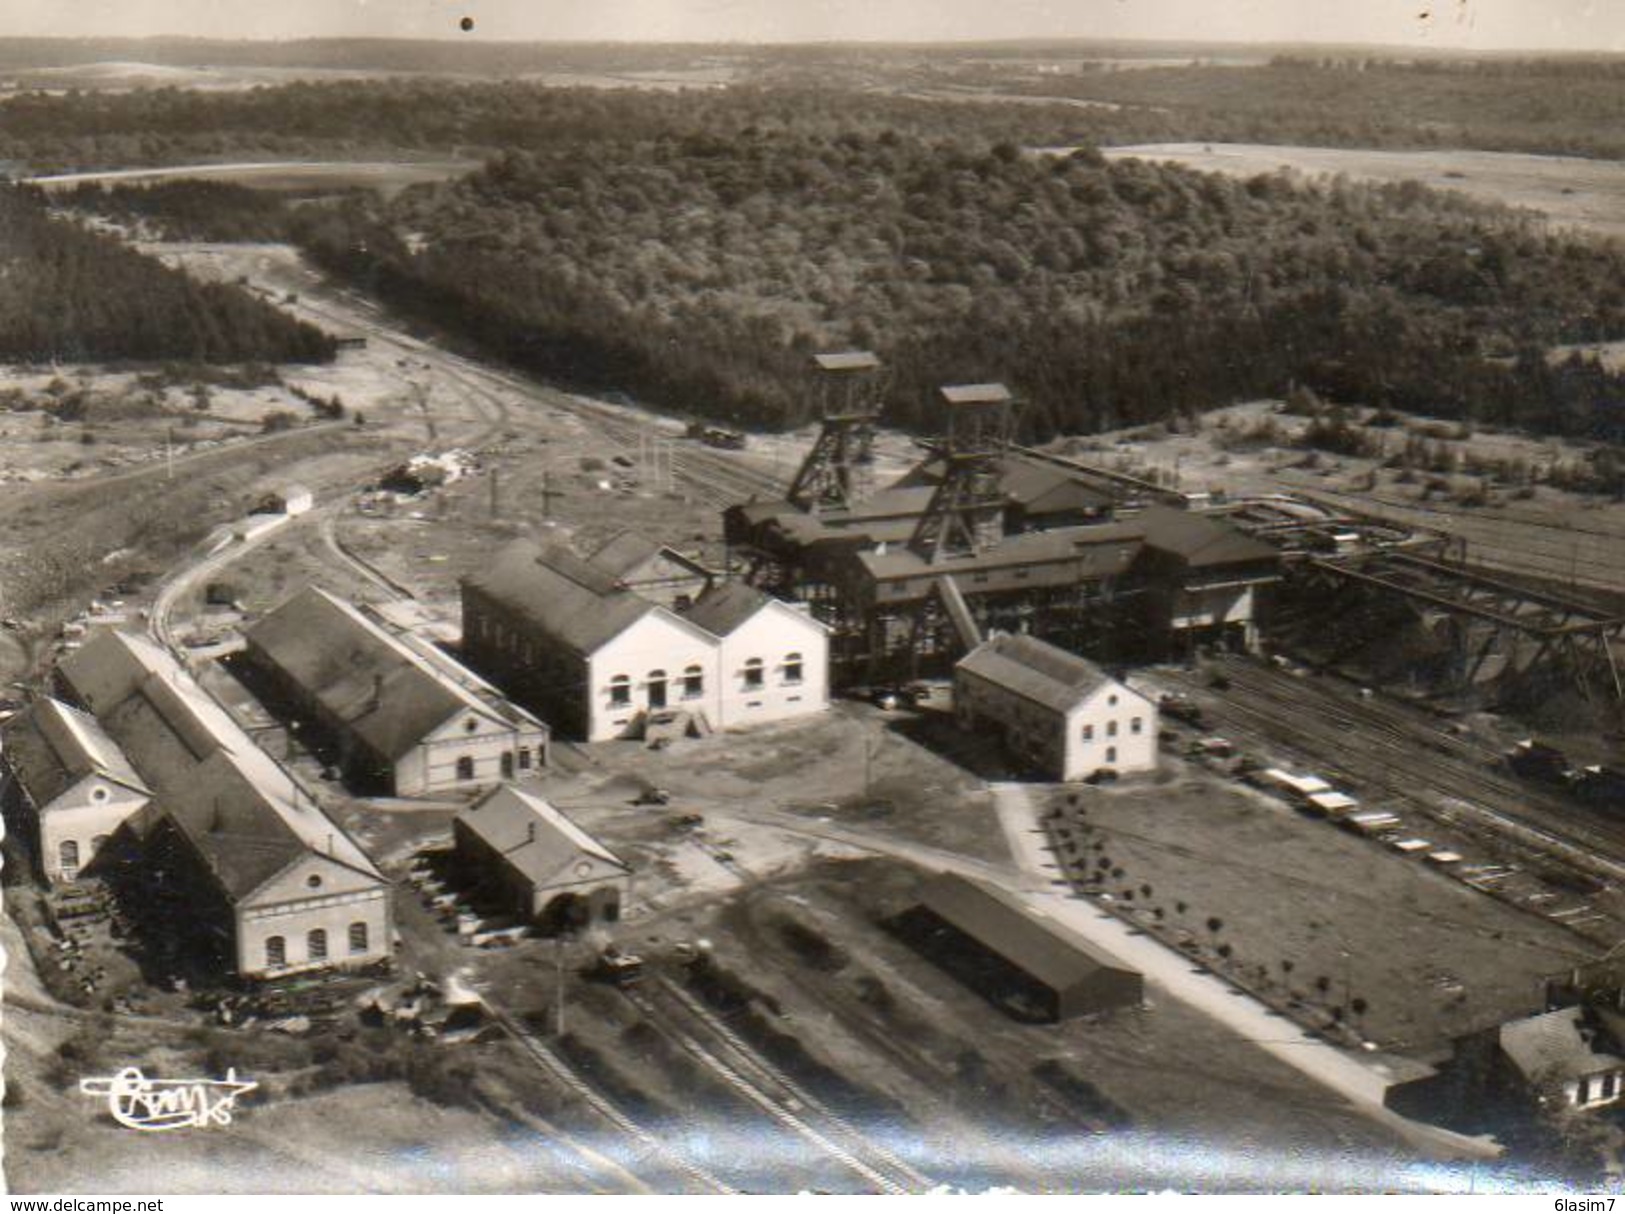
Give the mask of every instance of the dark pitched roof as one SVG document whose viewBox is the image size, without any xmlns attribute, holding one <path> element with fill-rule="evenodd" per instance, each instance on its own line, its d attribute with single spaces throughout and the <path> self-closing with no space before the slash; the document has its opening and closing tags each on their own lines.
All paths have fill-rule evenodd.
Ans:
<svg viewBox="0 0 1625 1214">
<path fill-rule="evenodd" d="M 1040 639 L 1027 635 L 1000 634 L 985 641 L 960 660 L 957 667 L 1059 712 L 1070 711 L 1082 699 L 1113 680 L 1092 662 Z"/>
<path fill-rule="evenodd" d="M 1502 1025 L 1499 1031 L 1500 1046 L 1525 1079 L 1535 1083 L 1566 1080 L 1625 1067 L 1625 1060 L 1608 1052 L 1611 1043 L 1600 1035 L 1582 1007 L 1570 1007 Z"/>
<path fill-rule="evenodd" d="M 1201 514 L 1160 505 L 1145 507 L 1137 518 L 1149 547 L 1180 557 L 1189 567 L 1199 568 L 1279 559 L 1279 550 L 1248 535 L 1233 525 Z"/>
<path fill-rule="evenodd" d="M 1135 972 L 1069 929 L 1001 889 L 956 873 L 941 873 L 926 883 L 920 901 L 928 910 L 1056 992 L 1067 990 L 1104 972 L 1131 973 Z"/>
<path fill-rule="evenodd" d="M 460 812 L 457 819 L 538 888 L 556 883 L 583 853 L 628 872 L 629 866 L 543 798 L 503 783 Z"/>
<path fill-rule="evenodd" d="M 187 836 L 230 898 L 239 902 L 284 869 L 310 853 L 319 853 L 379 883 L 385 879 L 353 840 L 319 806 L 294 775 L 261 750 L 235 721 L 167 652 L 129 634 L 109 632 L 107 645 L 120 647 L 147 673 L 123 698 L 100 709 L 100 719 L 153 790 L 165 815 Z M 106 653 L 98 659 L 97 669 L 118 664 Z"/>
<path fill-rule="evenodd" d="M 577 654 L 587 656 L 648 613 L 661 609 L 655 604 L 620 586 L 612 576 L 560 546 L 545 549 L 529 539 L 520 539 L 503 548 L 485 571 L 467 577 L 464 582 L 519 614 Z"/>
<path fill-rule="evenodd" d="M 34 701 L 27 710 L 0 727 L 4 755 L 36 806 L 43 811 L 60 795 L 88 776 L 97 775 L 141 795 L 151 794 L 122 752 L 92 716 L 45 696 Z"/>
<path fill-rule="evenodd" d="M 619 533 L 595 551 L 589 559 L 591 563 L 624 584 L 635 582 L 635 577 L 645 566 L 659 558 L 679 566 L 699 576 L 714 576 L 713 572 L 692 558 L 677 550 L 653 540 L 639 533 L 628 530 Z"/>
<path fill-rule="evenodd" d="M 1096 574 L 1120 573 L 1127 569 L 1143 545 L 1141 529 L 1132 522 L 1114 522 L 1030 532 L 1006 537 L 980 554 L 951 556 L 934 565 L 909 547 L 897 546 L 861 553 L 858 559 L 872 576 L 880 580 L 929 574 L 951 573 L 957 576 L 963 572 L 1026 565 L 1050 564 L 1087 557 L 1093 560 L 1095 550 L 1105 546 L 1122 545 L 1127 550 L 1124 558 L 1090 566 Z"/>
<path fill-rule="evenodd" d="M 411 648 L 349 604 L 315 586 L 305 588 L 258 621 L 245 635 L 250 647 L 270 661 L 380 755 L 398 760 L 457 714 L 473 711 L 488 718 L 497 709 L 474 692 L 448 658 L 437 664 L 424 653 Z"/>
<path fill-rule="evenodd" d="M 1062 467 L 1029 457 L 1017 452 L 1007 452 L 996 457 L 999 491 L 1008 500 L 1035 514 L 1080 510 L 1104 509 L 1114 503 L 1111 495 L 1085 482 L 1081 476 Z M 936 486 L 945 473 L 942 458 L 934 457 L 919 464 L 902 477 L 891 489 Z"/>
<path fill-rule="evenodd" d="M 623 530 L 593 552 L 589 561 L 614 578 L 619 579 L 662 552 L 664 546 L 643 534 L 629 530 Z"/>
<path fill-rule="evenodd" d="M 695 603 L 683 613 L 683 618 L 717 637 L 725 637 L 773 600 L 769 595 L 742 582 L 732 582 L 716 586 L 701 595 Z"/>
</svg>

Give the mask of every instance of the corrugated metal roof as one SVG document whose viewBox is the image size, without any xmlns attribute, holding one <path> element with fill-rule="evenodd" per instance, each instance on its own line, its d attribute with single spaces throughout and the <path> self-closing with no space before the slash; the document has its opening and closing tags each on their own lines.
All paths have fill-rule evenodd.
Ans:
<svg viewBox="0 0 1625 1214">
<path fill-rule="evenodd" d="M 503 548 L 485 571 L 467 577 L 464 582 L 507 607 L 577 654 L 586 657 L 648 613 L 662 609 L 619 585 L 609 574 L 561 547 L 545 549 L 531 540 L 520 539 Z"/>
<path fill-rule="evenodd" d="M 1071 711 L 1083 698 L 1114 681 L 1092 662 L 1035 637 L 1024 635 L 1001 634 L 985 641 L 960 660 L 956 667 L 1059 712 Z"/>
<path fill-rule="evenodd" d="M 145 796 L 151 793 L 122 752 L 93 717 L 47 696 L 40 698 L 0 728 L 1 750 L 37 808 L 43 811 L 64 792 L 86 777 L 97 775 Z"/>
<path fill-rule="evenodd" d="M 661 553 L 665 549 L 662 544 L 640 533 L 629 530 L 623 530 L 593 552 L 589 561 L 616 579 L 621 579 L 638 567 Z"/>
<path fill-rule="evenodd" d="M 1535 1083 L 1571 1079 L 1625 1067 L 1625 1060 L 1605 1050 L 1594 1025 L 1588 1024 L 1584 1008 L 1570 1007 L 1502 1025 L 1499 1031 L 1500 1046 L 1524 1077 Z"/>
<path fill-rule="evenodd" d="M 307 587 L 259 620 L 245 635 L 248 644 L 363 740 L 374 752 L 393 760 L 404 756 L 453 717 L 466 712 L 511 723 L 513 717 L 475 692 L 449 657 L 437 662 L 421 651 L 414 650 L 351 605 L 316 586 Z"/>
<path fill-rule="evenodd" d="M 1058 922 L 1041 914 L 1018 898 L 989 884 L 955 873 L 941 873 L 927 882 L 922 893 L 921 904 L 945 921 L 1056 992 L 1062 992 L 1102 974 L 1135 972 Z"/>
<path fill-rule="evenodd" d="M 457 819 L 540 889 L 559 882 L 582 856 L 591 856 L 629 873 L 630 867 L 545 799 L 503 783 L 460 812 Z"/>
</svg>

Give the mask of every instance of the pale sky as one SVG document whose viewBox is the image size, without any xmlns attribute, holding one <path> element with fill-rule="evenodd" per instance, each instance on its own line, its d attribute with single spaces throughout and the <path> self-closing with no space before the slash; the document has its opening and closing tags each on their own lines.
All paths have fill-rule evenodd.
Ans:
<svg viewBox="0 0 1625 1214">
<path fill-rule="evenodd" d="M 1054 37 L 1130 38 L 1223 41 L 1376 43 L 1469 50 L 1554 49 L 1625 52 L 1625 0 L 515 0 L 0 0 L 0 35 L 129 36 L 180 34 L 218 38 L 292 38 L 331 36 L 432 37 L 531 40 L 721 41 L 762 42 L 824 40 L 919 41 Z M 476 22 L 473 34 L 460 34 L 457 22 L 466 15 Z"/>
</svg>

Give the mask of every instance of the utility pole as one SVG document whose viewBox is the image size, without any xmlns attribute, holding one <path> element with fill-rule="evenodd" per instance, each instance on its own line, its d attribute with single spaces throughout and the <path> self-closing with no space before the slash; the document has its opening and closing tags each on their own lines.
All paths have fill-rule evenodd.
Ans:
<svg viewBox="0 0 1625 1214">
<path fill-rule="evenodd" d="M 565 937 L 562 931 L 555 938 L 556 948 L 555 952 L 556 968 L 556 1020 L 555 1024 L 556 1036 L 561 1040 L 565 1034 L 565 978 L 564 951 Z"/>
<path fill-rule="evenodd" d="M 173 426 L 166 426 L 165 448 L 166 468 L 166 480 L 173 480 Z"/>
<path fill-rule="evenodd" d="M 490 471 L 490 517 L 494 520 L 499 517 L 499 480 L 500 472 L 499 468 L 493 465 Z M 545 492 L 545 471 L 544 473 L 544 494 Z"/>
</svg>

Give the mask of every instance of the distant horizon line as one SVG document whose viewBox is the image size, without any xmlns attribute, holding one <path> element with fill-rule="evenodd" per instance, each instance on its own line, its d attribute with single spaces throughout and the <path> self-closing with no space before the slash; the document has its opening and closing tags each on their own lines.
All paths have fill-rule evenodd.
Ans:
<svg viewBox="0 0 1625 1214">
<path fill-rule="evenodd" d="M 1468 57 L 1582 57 L 1590 59 L 1625 59 L 1625 50 L 1603 50 L 1581 47 L 1506 47 L 1482 48 L 1403 43 L 1296 40 L 1191 39 L 1139 37 L 1096 38 L 1083 35 L 1033 35 L 1018 37 L 924 39 L 842 38 L 784 40 L 727 39 L 539 38 L 454 34 L 441 36 L 358 34 L 297 35 L 278 37 L 219 37 L 166 32 L 147 34 L 0 34 L 0 46 L 16 43 L 178 43 L 241 46 L 287 46 L 322 43 L 461 45 L 469 47 L 711 47 L 740 50 L 788 48 L 880 48 L 923 49 L 1085 47 L 1203 48 L 1273 50 L 1339 50 L 1347 52 Z"/>
</svg>

